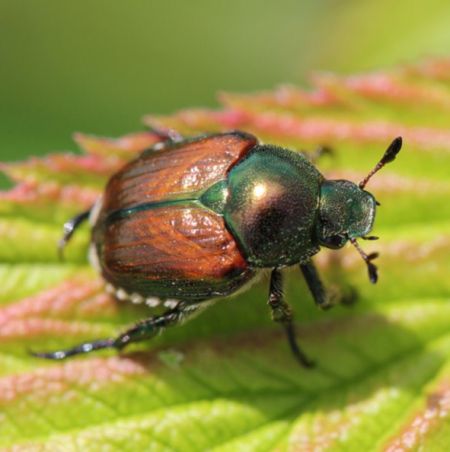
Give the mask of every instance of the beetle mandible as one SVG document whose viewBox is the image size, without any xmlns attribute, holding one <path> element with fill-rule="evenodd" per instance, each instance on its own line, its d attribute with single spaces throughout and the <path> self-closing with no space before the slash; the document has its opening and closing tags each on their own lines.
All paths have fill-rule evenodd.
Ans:
<svg viewBox="0 0 450 452">
<path fill-rule="evenodd" d="M 117 337 L 87 342 L 66 350 L 32 353 L 41 358 L 58 359 L 106 348 L 122 349 L 129 344 L 150 338 L 166 327 L 175 325 L 210 304 L 211 300 L 232 294 L 251 281 L 263 269 L 271 269 L 268 303 L 273 319 L 283 325 L 293 355 L 303 366 L 310 366 L 311 362 L 302 351 L 296 340 L 291 308 L 284 299 L 281 268 L 298 264 L 316 303 L 322 309 L 330 304 L 330 298 L 311 259 L 323 247 L 338 249 L 351 242 L 365 261 L 371 283 L 377 282 L 377 267 L 371 262 L 378 254 L 364 254 L 356 239 L 377 239 L 368 235 L 374 224 L 377 201 L 364 188 L 371 177 L 387 163 L 395 159 L 402 146 L 402 137 L 395 138 L 379 162 L 363 181 L 357 184 L 347 180 L 327 180 L 304 154 L 276 146 L 262 144 L 252 135 L 238 131 L 205 135 L 189 139 L 160 134 L 165 140 L 142 153 L 111 177 L 99 202 L 89 210 L 78 215 L 64 225 L 64 234 L 60 244 L 61 251 L 80 224 L 89 218 L 92 225 L 91 260 L 117 298 L 154 305 L 162 303 L 168 310 L 138 323 Z"/>
</svg>

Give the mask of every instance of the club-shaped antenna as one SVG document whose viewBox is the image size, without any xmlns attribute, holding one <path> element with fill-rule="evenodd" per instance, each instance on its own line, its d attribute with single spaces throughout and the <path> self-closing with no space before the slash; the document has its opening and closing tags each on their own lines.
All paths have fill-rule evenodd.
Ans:
<svg viewBox="0 0 450 452">
<path fill-rule="evenodd" d="M 378 257 L 379 254 L 375 252 L 368 255 L 362 250 L 355 238 L 350 238 L 350 241 L 357 250 L 365 262 L 367 266 L 368 270 L 369 280 L 374 284 L 378 281 L 378 276 L 377 267 L 371 261 Z"/>
<path fill-rule="evenodd" d="M 385 152 L 383 156 L 380 160 L 372 170 L 359 184 L 359 189 L 364 189 L 371 177 L 387 164 L 395 160 L 396 156 L 400 150 L 402 146 L 402 137 L 396 137 L 392 142 Z"/>
</svg>

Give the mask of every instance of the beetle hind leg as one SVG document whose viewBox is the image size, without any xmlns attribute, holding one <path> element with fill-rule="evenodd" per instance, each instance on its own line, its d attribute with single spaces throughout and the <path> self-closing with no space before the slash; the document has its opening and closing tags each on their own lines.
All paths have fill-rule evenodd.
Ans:
<svg viewBox="0 0 450 452">
<path fill-rule="evenodd" d="M 30 352 L 31 355 L 40 358 L 54 360 L 62 360 L 76 355 L 85 354 L 98 350 L 110 348 L 121 350 L 129 344 L 146 340 L 152 338 L 160 332 L 166 327 L 175 325 L 186 319 L 199 311 L 199 305 L 190 305 L 180 302 L 176 307 L 163 313 L 163 314 L 146 319 L 133 326 L 115 338 L 101 339 L 83 343 L 68 349 L 49 352 Z"/>
<path fill-rule="evenodd" d="M 273 320 L 282 324 L 286 334 L 290 348 L 294 356 L 301 365 L 308 368 L 313 366 L 314 364 L 305 354 L 300 347 L 297 342 L 291 307 L 284 301 L 282 285 L 283 283 L 281 270 L 277 269 L 274 269 L 271 274 L 269 299 L 268 303 L 272 311 L 272 318 Z"/>
<path fill-rule="evenodd" d="M 60 260 L 63 260 L 63 255 L 65 247 L 72 237 L 80 225 L 89 218 L 92 208 L 75 216 L 69 220 L 64 224 L 64 231 L 62 236 L 58 243 L 58 253 Z"/>
<path fill-rule="evenodd" d="M 94 341 L 83 343 L 71 348 L 63 350 L 59 350 L 51 352 L 38 352 L 30 351 L 29 353 L 34 357 L 52 360 L 60 360 L 68 358 L 77 355 L 82 354 L 86 354 L 96 350 L 113 347 L 113 339 L 101 339 Z"/>
</svg>

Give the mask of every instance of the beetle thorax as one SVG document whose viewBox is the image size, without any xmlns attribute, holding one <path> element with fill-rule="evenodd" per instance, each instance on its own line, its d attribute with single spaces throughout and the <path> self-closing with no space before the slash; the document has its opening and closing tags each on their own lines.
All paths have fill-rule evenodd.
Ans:
<svg viewBox="0 0 450 452">
<path fill-rule="evenodd" d="M 318 209 L 320 183 L 323 177 L 304 157 L 297 153 L 273 146 L 256 146 L 248 156 L 231 170 L 228 180 L 229 186 L 229 194 L 224 213 L 227 224 L 243 250 L 250 265 L 257 267 L 280 267 L 306 261 L 319 250 L 313 240 L 315 220 Z"/>
</svg>

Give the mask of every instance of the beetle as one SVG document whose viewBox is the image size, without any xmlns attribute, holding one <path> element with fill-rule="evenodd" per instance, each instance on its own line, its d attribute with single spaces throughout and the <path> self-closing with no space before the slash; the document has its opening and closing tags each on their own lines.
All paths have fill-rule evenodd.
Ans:
<svg viewBox="0 0 450 452">
<path fill-rule="evenodd" d="M 325 178 L 304 154 L 273 145 L 261 144 L 254 135 L 238 131 L 204 135 L 188 139 L 161 134 L 164 140 L 139 155 L 111 177 L 99 202 L 89 210 L 78 215 L 64 225 L 64 234 L 59 247 L 61 252 L 79 225 L 89 218 L 92 226 L 90 257 L 116 298 L 155 306 L 161 303 L 167 309 L 162 314 L 150 316 L 116 337 L 87 342 L 66 350 L 32 353 L 39 358 L 61 359 L 106 348 L 122 349 L 129 344 L 151 338 L 163 329 L 181 322 L 204 308 L 218 298 L 231 295 L 253 280 L 262 269 L 271 269 L 268 304 L 272 312 L 272 318 L 283 326 L 292 352 L 301 365 L 309 367 L 312 363 L 297 344 L 291 308 L 284 299 L 282 268 L 298 264 L 318 307 L 327 308 L 332 302 L 330 293 L 326 291 L 311 258 L 323 247 L 340 249 L 348 242 L 354 245 L 367 265 L 370 282 L 377 282 L 377 268 L 372 262 L 378 253 L 367 255 L 360 247 L 356 239 L 377 239 L 368 235 L 374 224 L 377 202 L 364 188 L 371 177 L 387 163 L 395 159 L 402 146 L 401 136 L 394 139 L 379 162 L 363 181 L 357 184 L 347 180 L 330 180 Z"/>
</svg>

